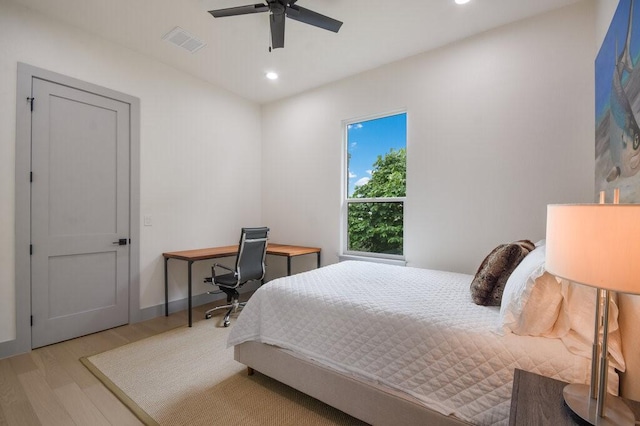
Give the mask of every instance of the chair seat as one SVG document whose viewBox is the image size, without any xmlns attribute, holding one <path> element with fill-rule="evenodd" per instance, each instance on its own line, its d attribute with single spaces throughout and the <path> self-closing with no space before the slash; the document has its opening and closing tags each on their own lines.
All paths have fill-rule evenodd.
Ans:
<svg viewBox="0 0 640 426">
<path fill-rule="evenodd" d="M 225 286 L 234 287 L 236 286 L 237 282 L 237 277 L 233 274 L 235 273 L 230 273 L 226 274 L 220 275 L 215 276 L 215 284 L 220 284 Z"/>
</svg>

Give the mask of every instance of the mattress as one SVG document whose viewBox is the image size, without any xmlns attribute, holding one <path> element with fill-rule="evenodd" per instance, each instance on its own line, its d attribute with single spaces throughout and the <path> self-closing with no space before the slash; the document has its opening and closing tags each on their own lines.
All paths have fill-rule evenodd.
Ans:
<svg viewBox="0 0 640 426">
<path fill-rule="evenodd" d="M 438 412 L 480 425 L 508 424 L 513 371 L 518 368 L 573 383 L 588 383 L 590 363 L 588 359 L 570 353 L 559 339 L 498 334 L 499 307 L 477 306 L 471 300 L 469 286 L 473 276 L 448 272 L 353 261 L 347 261 L 272 281 L 256 291 L 240 314 L 230 333 L 228 345 L 232 346 L 247 341 L 256 341 L 277 346 L 299 354 L 337 371 L 387 388 L 395 394 L 404 394 Z"/>
</svg>

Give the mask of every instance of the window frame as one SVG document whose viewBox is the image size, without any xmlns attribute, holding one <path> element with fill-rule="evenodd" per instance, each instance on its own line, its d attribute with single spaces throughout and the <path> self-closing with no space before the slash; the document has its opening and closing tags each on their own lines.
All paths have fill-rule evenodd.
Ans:
<svg viewBox="0 0 640 426">
<path fill-rule="evenodd" d="M 404 197 L 349 198 L 348 192 L 349 182 L 348 155 L 348 126 L 352 124 L 360 123 L 401 114 L 405 114 L 407 123 L 405 130 L 407 134 L 405 145 L 405 149 L 408 156 L 408 113 L 406 109 L 401 109 L 393 111 L 345 120 L 342 121 L 342 174 L 340 182 L 341 186 L 341 227 L 340 231 L 341 249 L 340 260 L 353 259 L 361 259 L 387 261 L 391 263 L 405 264 L 406 218 L 406 187 Z M 393 203 L 395 202 L 402 203 L 403 219 L 403 234 L 402 255 L 379 253 L 356 251 L 348 249 L 348 210 L 349 204 L 362 203 Z"/>
</svg>

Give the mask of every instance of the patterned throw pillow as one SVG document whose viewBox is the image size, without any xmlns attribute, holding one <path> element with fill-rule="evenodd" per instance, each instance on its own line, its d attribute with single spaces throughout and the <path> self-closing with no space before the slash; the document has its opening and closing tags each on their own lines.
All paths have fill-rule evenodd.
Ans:
<svg viewBox="0 0 640 426">
<path fill-rule="evenodd" d="M 499 306 L 501 303 L 502 295 L 507 281 L 510 275 L 527 254 L 535 248 L 535 244 L 528 240 L 522 240 L 507 244 L 501 244 L 489 253 L 480 266 L 470 286 L 471 294 L 473 300 L 477 305 L 494 306 Z"/>
</svg>

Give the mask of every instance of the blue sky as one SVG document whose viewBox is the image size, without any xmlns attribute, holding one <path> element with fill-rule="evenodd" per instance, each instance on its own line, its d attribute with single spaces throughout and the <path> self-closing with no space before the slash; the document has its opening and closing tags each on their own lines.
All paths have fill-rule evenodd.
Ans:
<svg viewBox="0 0 640 426">
<path fill-rule="evenodd" d="M 348 152 L 351 156 L 349 165 L 348 196 L 352 195 L 356 185 L 362 185 L 369 180 L 374 163 L 379 155 L 383 156 L 392 148 L 397 150 L 406 147 L 406 113 L 399 114 L 350 124 L 347 127 L 347 145 Z"/>
</svg>

